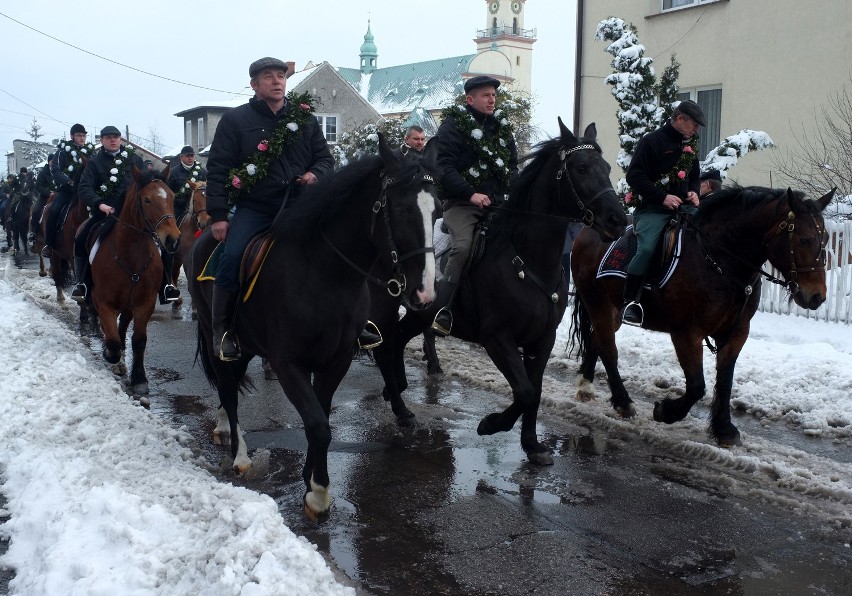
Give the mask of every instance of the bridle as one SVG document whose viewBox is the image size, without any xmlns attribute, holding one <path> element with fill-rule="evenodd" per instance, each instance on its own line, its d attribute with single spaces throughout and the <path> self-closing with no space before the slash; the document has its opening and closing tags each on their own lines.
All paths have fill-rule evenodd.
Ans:
<svg viewBox="0 0 852 596">
<path fill-rule="evenodd" d="M 408 259 L 421 254 L 434 253 L 434 247 L 423 247 L 400 255 L 393 238 L 392 227 L 388 205 L 388 189 L 401 184 L 411 185 L 417 183 L 427 183 L 435 186 L 435 177 L 419 169 L 410 178 L 402 181 L 386 175 L 383 170 L 380 174 L 382 184 L 380 196 L 375 202 L 372 208 L 373 213 L 370 230 L 370 236 L 374 231 L 378 215 L 382 212 L 390 253 L 390 257 L 393 264 L 393 276 L 387 280 L 383 280 L 369 273 L 352 261 L 336 247 L 323 231 L 320 232 L 326 242 L 342 260 L 365 277 L 370 282 L 385 288 L 392 297 L 397 298 L 401 296 L 407 305 L 407 299 L 404 294 L 407 284 L 407 280 L 402 263 Z"/>
<path fill-rule="evenodd" d="M 138 196 L 142 189 L 137 185 L 136 209 L 138 217 L 143 223 L 144 228 L 139 228 L 129 223 L 123 221 L 113 213 L 109 216 L 120 224 L 136 231 L 144 235 L 150 236 L 158 247 L 163 251 L 169 254 L 173 254 L 175 250 L 168 250 L 161 242 L 157 233 L 157 228 L 165 221 L 169 219 L 176 219 L 174 213 L 167 213 L 163 215 L 152 225 L 150 221 L 145 214 L 141 201 Z"/>
<path fill-rule="evenodd" d="M 196 204 L 195 199 L 195 193 L 200 192 L 206 196 L 206 183 L 204 186 L 200 186 L 197 188 L 193 188 L 190 198 L 187 212 L 181 216 L 180 220 L 177 221 L 178 228 L 183 224 L 187 217 L 191 217 L 195 223 L 196 228 L 201 229 L 202 227 L 200 223 L 200 215 L 207 212 L 207 208 L 196 210 L 195 207 Z"/>
<path fill-rule="evenodd" d="M 581 221 L 587 226 L 592 228 L 608 236 L 610 235 L 595 221 L 595 216 L 590 207 L 594 203 L 602 197 L 608 194 L 615 194 L 615 190 L 610 187 L 602 189 L 585 202 L 578 194 L 568 171 L 568 158 L 574 153 L 579 151 L 588 150 L 598 151 L 597 147 L 592 144 L 582 144 L 569 149 L 561 148 L 558 153 L 561 164 L 556 174 L 557 188 L 557 195 L 561 194 L 561 187 L 560 182 L 564 176 L 567 181 L 573 198 L 582 213 Z"/>
</svg>

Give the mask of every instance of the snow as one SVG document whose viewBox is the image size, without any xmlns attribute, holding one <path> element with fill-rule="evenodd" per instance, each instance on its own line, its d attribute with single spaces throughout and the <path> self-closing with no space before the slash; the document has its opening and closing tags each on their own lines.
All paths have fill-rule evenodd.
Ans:
<svg viewBox="0 0 852 596">
<path fill-rule="evenodd" d="M 1 279 L 0 288 L 0 394 L 0 477 L 7 504 L 0 518 L 10 516 L 0 531 L 11 543 L 0 564 L 16 571 L 9 590 L 13 594 L 65 595 L 70 594 L 238 594 L 254 596 L 281 594 L 354 594 L 354 590 L 338 583 L 314 545 L 285 527 L 275 502 L 269 497 L 216 480 L 190 446 L 192 439 L 183 429 L 174 429 L 126 397 L 118 381 L 86 351 L 77 336 L 34 303 L 34 299 Z M 16 270 L 8 263 L 5 278 L 36 273 Z M 45 280 L 36 279 L 52 298 Z"/>
<path fill-rule="evenodd" d="M 193 440 L 183 428 L 173 428 L 126 396 L 119 382 L 66 325 L 57 322 L 54 293 L 49 278 L 39 278 L 36 271 L 17 270 L 7 257 L 5 271 L 0 269 L 0 433 L 0 488 L 7 502 L 0 533 L 11 541 L 0 564 L 14 569 L 11 594 L 244 594 L 354 594 L 353 589 L 338 583 L 314 545 L 292 533 L 285 525 L 272 498 L 215 479 L 202 457 L 191 449 Z M 542 410 L 608 433 L 628 432 L 694 462 L 694 472 L 716 477 L 729 494 L 760 499 L 825 522 L 826 527 L 848 532 L 852 524 L 852 469 L 848 456 L 852 433 L 852 334 L 849 326 L 788 315 L 757 313 L 736 369 L 732 404 L 753 422 L 750 431 L 739 421 L 744 445 L 724 450 L 707 437 L 706 405 L 713 390 L 714 357 L 705 350 L 705 373 L 709 395 L 682 421 L 668 426 L 652 421 L 653 402 L 682 392 L 683 377 L 668 336 L 625 326 L 618 334 L 620 372 L 636 402 L 637 418 L 625 421 L 613 412 L 600 364 L 596 381 L 597 399 L 585 403 L 576 401 L 576 362 L 568 353 L 570 316 L 563 319 L 545 377 Z M 438 343 L 446 373 L 507 396 L 510 388 L 481 349 L 449 338 Z"/>
</svg>

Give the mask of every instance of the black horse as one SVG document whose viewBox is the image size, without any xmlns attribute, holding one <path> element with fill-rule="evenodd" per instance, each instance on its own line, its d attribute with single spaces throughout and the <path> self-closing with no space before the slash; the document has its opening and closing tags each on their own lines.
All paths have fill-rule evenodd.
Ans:
<svg viewBox="0 0 852 596">
<path fill-rule="evenodd" d="M 18 254 L 22 248 L 25 255 L 29 255 L 28 237 L 30 220 L 32 208 L 35 201 L 35 192 L 33 180 L 25 175 L 19 186 L 13 194 L 4 216 L 7 239 L 7 247 L 12 254 Z"/>
<path fill-rule="evenodd" d="M 223 362 L 215 358 L 212 343 L 211 308 L 212 282 L 197 280 L 198 274 L 217 243 L 207 230 L 199 237 L 190 260 L 189 288 L 198 313 L 199 342 L 198 353 L 207 376 L 217 388 L 221 404 L 216 432 L 222 442 L 231 442 L 235 470 L 242 472 L 252 466 L 239 430 L 237 414 L 238 390 L 249 362 L 255 354 L 267 358 L 286 395 L 302 417 L 309 446 L 303 471 L 306 512 L 313 516 L 329 509 L 327 452 L 331 437 L 329 419 L 332 397 L 351 364 L 356 338 L 368 318 L 370 300 L 366 280 L 381 282 L 367 273 L 381 253 L 393 255 L 393 278 L 380 283 L 388 290 L 401 294 L 410 308 L 417 309 L 434 299 L 432 235 L 438 174 L 435 162 L 436 143 L 429 144 L 422 162 L 401 161 L 380 137 L 380 154 L 355 161 L 307 190 L 277 216 L 270 231 L 274 241 L 248 299 L 238 307 L 236 330 L 244 356 L 235 362 Z"/>
<path fill-rule="evenodd" d="M 825 246 L 827 239 L 822 213 L 833 195 L 833 191 L 816 201 L 804 199 L 801 193 L 786 190 L 736 187 L 718 191 L 706 196 L 682 239 L 678 265 L 661 290 L 656 282 L 643 294 L 644 328 L 669 333 L 686 380 L 685 392 L 679 399 L 666 399 L 654 405 L 654 420 L 670 423 L 682 420 L 705 392 L 701 340 L 709 337 L 716 341 L 716 382 L 709 431 L 721 446 L 740 444 L 740 433 L 731 421 L 729 407 L 736 360 L 748 336 L 750 323 L 759 303 L 761 275 L 787 286 L 792 299 L 802 308 L 817 309 L 826 298 Z M 573 312 L 572 345 L 578 345 L 582 363 L 577 398 L 584 401 L 594 398 L 593 375 L 599 357 L 604 364 L 615 410 L 624 417 L 633 417 L 636 411 L 619 374 L 615 334 L 619 327 L 624 283 L 622 277 L 596 275 L 609 245 L 583 230 L 573 244 L 571 266 L 578 297 Z M 787 283 L 764 274 L 761 267 L 767 260 L 780 272 Z"/>
<path fill-rule="evenodd" d="M 559 119 L 561 136 L 538 145 L 513 187 L 507 203 L 498 209 L 489 227 L 487 247 L 481 260 L 471 267 L 456 304 L 452 334 L 459 338 L 480 343 L 512 387 L 513 402 L 505 411 L 489 414 L 479 423 L 478 434 L 487 435 L 512 429 L 518 418 L 522 418 L 521 445 L 531 463 L 545 465 L 554 463 L 550 450 L 539 442 L 535 428 L 541 395 L 543 373 L 555 341 L 556 331 L 567 305 L 567 288 L 560 257 L 570 219 L 583 218 L 605 241 L 620 236 L 626 227 L 626 218 L 609 179 L 610 167 L 601 155 L 594 124 L 589 125 L 579 140 Z M 373 350 L 385 383 L 383 393 L 401 425 L 409 425 L 414 417 L 400 396 L 407 387 L 403 351 L 408 341 L 429 326 L 434 312 L 409 311 L 399 323 L 395 340 Z M 371 314 L 371 320 L 391 321 L 396 312 L 378 304 Z"/>
</svg>

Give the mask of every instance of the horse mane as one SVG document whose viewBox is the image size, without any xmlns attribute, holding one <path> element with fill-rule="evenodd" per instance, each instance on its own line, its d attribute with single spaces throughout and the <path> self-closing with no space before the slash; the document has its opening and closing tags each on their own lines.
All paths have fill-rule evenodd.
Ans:
<svg viewBox="0 0 852 596">
<path fill-rule="evenodd" d="M 742 187 L 738 185 L 733 185 L 705 195 L 701 200 L 700 206 L 694 219 L 698 224 L 713 220 L 722 212 L 725 218 L 735 217 L 739 214 L 758 208 L 778 200 L 786 193 L 786 189 L 775 189 L 757 186 Z M 818 207 L 811 202 L 805 201 L 808 209 L 815 213 L 819 211 Z M 793 191 L 795 196 L 804 199 L 804 193 L 797 191 Z"/>
<path fill-rule="evenodd" d="M 562 137 L 555 137 L 543 141 L 537 144 L 530 153 L 521 159 L 521 163 L 528 162 L 513 182 L 510 188 L 511 205 L 512 209 L 528 210 L 533 188 L 545 165 L 552 156 L 563 147 Z"/>
</svg>

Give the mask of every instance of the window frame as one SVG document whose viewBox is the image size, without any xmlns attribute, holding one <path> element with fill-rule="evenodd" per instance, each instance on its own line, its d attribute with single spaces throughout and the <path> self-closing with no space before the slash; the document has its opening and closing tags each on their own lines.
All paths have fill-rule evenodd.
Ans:
<svg viewBox="0 0 852 596">
<path fill-rule="evenodd" d="M 197 145 L 200 151 L 207 146 L 206 137 L 206 132 L 204 124 L 205 117 L 199 117 L 197 120 L 198 129 L 197 134 Z"/>
<path fill-rule="evenodd" d="M 666 13 L 686 9 L 700 5 L 714 3 L 721 0 L 688 0 L 688 4 L 684 4 L 680 6 L 670 6 L 666 9 L 666 2 L 670 4 L 678 0 L 660 0 L 660 13 Z"/>
<path fill-rule="evenodd" d="M 340 125 L 341 119 L 339 114 L 333 113 L 315 113 L 314 115 L 317 121 L 321 131 L 328 144 L 335 144 L 339 141 L 340 135 Z M 328 119 L 334 118 L 334 124 L 335 130 L 333 134 L 334 138 L 333 140 L 329 139 L 329 134 L 327 130 Z"/>
</svg>

